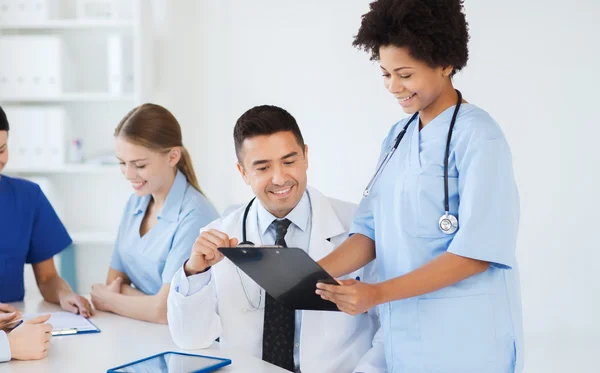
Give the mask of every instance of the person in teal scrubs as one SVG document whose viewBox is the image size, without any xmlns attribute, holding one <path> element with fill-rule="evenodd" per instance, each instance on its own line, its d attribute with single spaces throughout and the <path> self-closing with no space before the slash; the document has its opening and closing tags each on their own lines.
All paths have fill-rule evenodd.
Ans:
<svg viewBox="0 0 600 373">
<path fill-rule="evenodd" d="M 384 337 L 386 362 L 390 372 L 433 373 L 459 372 L 514 373 L 523 370 L 523 343 L 521 306 L 517 263 L 515 255 L 519 216 L 519 197 L 514 177 L 510 149 L 499 125 L 487 112 L 463 99 L 454 87 L 452 76 L 466 66 L 468 58 L 468 28 L 461 0 L 379 0 L 372 3 L 354 40 L 354 45 L 364 49 L 380 64 L 385 86 L 409 116 L 395 124 L 383 142 L 377 171 L 366 189 L 347 241 L 319 263 L 332 275 L 339 276 L 361 267 L 375 259 L 379 273 L 379 283 L 369 284 L 354 280 L 341 280 L 341 286 L 318 284 L 317 294 L 336 303 L 342 311 L 355 315 L 378 305 Z"/>
<path fill-rule="evenodd" d="M 167 323 L 167 299 L 172 278 L 188 257 L 201 228 L 217 218 L 218 213 L 200 189 L 192 166 L 191 158 L 182 143 L 181 129 L 175 117 L 164 107 L 152 104 L 143 104 L 129 112 L 115 130 L 116 146 L 116 155 L 120 162 L 122 172 L 134 190 L 124 209 L 106 283 L 94 285 L 91 294 L 93 304 L 98 309 L 115 313 L 137 319 L 158 323 Z"/>
</svg>

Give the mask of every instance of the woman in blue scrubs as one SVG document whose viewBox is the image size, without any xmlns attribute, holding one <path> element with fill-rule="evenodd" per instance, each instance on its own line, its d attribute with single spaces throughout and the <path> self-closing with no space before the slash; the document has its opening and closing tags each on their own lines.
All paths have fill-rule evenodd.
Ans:
<svg viewBox="0 0 600 373">
<path fill-rule="evenodd" d="M 385 357 L 390 372 L 432 373 L 461 372 L 509 373 L 522 371 L 523 353 L 522 324 L 518 272 L 515 253 L 519 216 L 519 198 L 513 174 L 511 152 L 499 125 L 482 109 L 465 101 L 454 87 L 452 76 L 466 65 L 468 57 L 468 29 L 461 0 L 381 0 L 371 3 L 371 10 L 364 17 L 353 44 L 367 51 L 380 64 L 385 86 L 410 117 L 395 124 L 383 142 L 377 173 L 368 186 L 350 231 L 352 236 L 332 254 L 319 262 L 334 277 L 354 271 L 376 258 L 380 283 L 368 284 L 353 280 L 341 281 L 341 286 L 319 284 L 317 294 L 337 304 L 341 311 L 356 315 L 378 305 L 385 344 Z"/>
<path fill-rule="evenodd" d="M 115 130 L 116 146 L 116 155 L 120 162 L 123 175 L 130 182 L 134 192 L 127 203 L 122 217 L 106 283 L 94 285 L 91 295 L 94 306 L 98 309 L 150 322 L 167 324 L 167 299 L 172 278 L 188 257 L 201 228 L 219 217 L 216 210 L 200 190 L 189 154 L 182 144 L 181 128 L 175 117 L 164 107 L 152 104 L 143 104 L 128 113 Z"/>
<path fill-rule="evenodd" d="M 22 301 L 24 297 L 24 267 L 27 262 L 31 264 L 41 294 L 46 301 L 60 305 L 64 310 L 88 317 L 92 315 L 91 305 L 85 298 L 74 293 L 69 286 L 58 274 L 54 264 L 53 257 L 69 246 L 72 241 L 64 226 L 39 186 L 26 180 L 0 175 L 0 302 L 13 302 Z M 0 173 L 8 163 L 8 145 L 9 123 L 4 111 L 0 107 Z M 11 307 L 2 306 L 0 312 L 15 311 Z"/>
</svg>

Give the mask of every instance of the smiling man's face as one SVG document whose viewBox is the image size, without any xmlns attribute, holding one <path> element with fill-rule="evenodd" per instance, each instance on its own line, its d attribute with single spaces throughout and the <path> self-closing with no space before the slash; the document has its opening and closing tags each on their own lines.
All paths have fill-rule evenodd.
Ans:
<svg viewBox="0 0 600 373">
<path fill-rule="evenodd" d="M 308 162 L 308 148 L 305 144 L 303 149 L 291 131 L 282 131 L 269 135 L 260 135 L 245 139 L 240 150 L 238 168 L 246 184 L 250 185 L 255 195 L 269 212 L 279 218 L 285 217 L 298 203 L 306 190 Z"/>
</svg>

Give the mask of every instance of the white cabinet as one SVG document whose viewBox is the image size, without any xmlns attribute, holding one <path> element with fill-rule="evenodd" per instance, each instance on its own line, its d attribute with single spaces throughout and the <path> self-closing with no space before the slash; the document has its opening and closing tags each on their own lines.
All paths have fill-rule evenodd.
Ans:
<svg viewBox="0 0 600 373">
<path fill-rule="evenodd" d="M 0 0 L 0 104 L 6 111 L 11 127 L 9 138 L 9 161 L 4 173 L 19 177 L 44 177 L 52 187 L 53 203 L 78 247 L 104 248 L 106 252 L 110 252 L 124 204 L 131 191 L 119 172 L 114 155 L 114 129 L 125 114 L 134 107 L 149 100 L 152 84 L 152 42 L 150 1 L 140 0 Z M 79 151 L 73 151 L 76 142 L 81 144 Z M 76 162 L 79 153 L 83 158 L 83 162 Z M 109 263 L 102 263 L 103 269 L 104 273 Z"/>
</svg>

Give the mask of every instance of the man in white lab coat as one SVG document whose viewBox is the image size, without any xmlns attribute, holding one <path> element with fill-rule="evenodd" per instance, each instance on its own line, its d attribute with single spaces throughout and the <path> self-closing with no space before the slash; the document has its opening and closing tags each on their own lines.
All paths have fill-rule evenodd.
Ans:
<svg viewBox="0 0 600 373">
<path fill-rule="evenodd" d="M 168 323 L 174 342 L 183 349 L 196 349 L 209 347 L 219 336 L 221 347 L 244 351 L 291 371 L 307 373 L 386 372 L 382 342 L 378 337 L 379 322 L 376 313 L 367 313 L 353 317 L 340 312 L 290 310 L 264 292 L 260 287 L 220 253 L 216 248 L 235 246 L 242 240 L 243 217 L 247 208 L 246 239 L 257 245 L 270 245 L 277 244 L 305 249 L 314 260 L 318 260 L 331 252 L 346 239 L 356 205 L 326 197 L 315 189 L 307 186 L 308 150 L 295 120 L 286 110 L 272 106 L 259 106 L 249 110 L 238 119 L 234 131 L 234 139 L 240 174 L 256 195 L 256 200 L 211 223 L 202 230 L 192 249 L 190 258 L 173 278 L 168 301 Z M 374 266 L 370 264 L 348 276 L 370 282 L 376 281 Z"/>
</svg>

